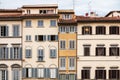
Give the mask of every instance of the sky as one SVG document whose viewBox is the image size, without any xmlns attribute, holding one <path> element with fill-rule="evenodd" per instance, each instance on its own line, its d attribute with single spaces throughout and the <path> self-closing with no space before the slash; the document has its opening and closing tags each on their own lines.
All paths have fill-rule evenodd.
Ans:
<svg viewBox="0 0 120 80">
<path fill-rule="evenodd" d="M 10 8 L 14 9 L 15 7 L 15 9 L 23 6 L 24 5 L 28 5 L 43 4 L 58 4 L 58 8 L 61 9 L 73 9 L 74 7 L 75 14 L 78 15 L 85 15 L 85 13 L 91 12 L 95 12 L 100 16 L 104 16 L 111 11 L 119 10 L 120 12 L 120 0 L 0 0 L 0 8 L 5 9 L 12 9 Z"/>
</svg>

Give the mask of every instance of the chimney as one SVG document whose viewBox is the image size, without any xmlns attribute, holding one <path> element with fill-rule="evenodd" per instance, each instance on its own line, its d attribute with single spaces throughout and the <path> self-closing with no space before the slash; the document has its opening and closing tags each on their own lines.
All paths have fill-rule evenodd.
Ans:
<svg viewBox="0 0 120 80">
<path fill-rule="evenodd" d="M 85 16 L 88 17 L 89 15 L 89 13 L 86 13 Z"/>
</svg>

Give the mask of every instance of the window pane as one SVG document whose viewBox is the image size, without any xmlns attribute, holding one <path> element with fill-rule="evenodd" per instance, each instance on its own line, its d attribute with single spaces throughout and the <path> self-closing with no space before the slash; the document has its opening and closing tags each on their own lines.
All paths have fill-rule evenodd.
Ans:
<svg viewBox="0 0 120 80">
<path fill-rule="evenodd" d="M 106 32 L 106 28 L 104 26 L 100 26 L 98 27 L 97 25 L 96 30 L 96 34 L 105 34 Z"/>
<path fill-rule="evenodd" d="M 26 27 L 31 27 L 31 21 L 29 20 L 27 21 L 26 22 Z"/>
<path fill-rule="evenodd" d="M 119 56 L 119 47 L 110 47 L 109 50 L 109 55 L 112 56 Z"/>
<path fill-rule="evenodd" d="M 106 79 L 106 70 L 96 70 L 95 73 L 96 79 Z"/>
<path fill-rule="evenodd" d="M 90 47 L 84 47 L 84 56 L 90 56 Z"/>
<path fill-rule="evenodd" d="M 39 20 L 38 23 L 38 27 L 43 27 L 44 25 L 43 24 L 43 20 Z"/>
<path fill-rule="evenodd" d="M 115 26 L 111 26 L 109 29 L 109 33 L 112 34 L 119 34 L 119 27 Z"/>
<path fill-rule="evenodd" d="M 104 47 L 97 47 L 96 50 L 96 56 L 105 56 L 106 54 L 106 48 Z"/>
<path fill-rule="evenodd" d="M 81 74 L 81 78 L 84 79 L 90 79 L 90 70 L 82 70 Z"/>
</svg>

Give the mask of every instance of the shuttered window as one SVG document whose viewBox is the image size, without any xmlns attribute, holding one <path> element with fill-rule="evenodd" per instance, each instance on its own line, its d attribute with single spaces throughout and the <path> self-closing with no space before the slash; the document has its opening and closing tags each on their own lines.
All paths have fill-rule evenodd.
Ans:
<svg viewBox="0 0 120 80">
<path fill-rule="evenodd" d="M 9 57 L 9 51 L 8 53 L 9 49 L 10 48 L 4 47 L 0 47 L 0 59 L 8 59 Z"/>
<path fill-rule="evenodd" d="M 8 80 L 8 71 L 6 70 L 2 70 L 1 68 L 0 73 L 0 80 Z"/>
<path fill-rule="evenodd" d="M 46 35 L 35 35 L 35 41 L 46 41 Z"/>
<path fill-rule="evenodd" d="M 50 58 L 56 58 L 57 57 L 57 53 L 56 49 L 50 49 Z"/>
<path fill-rule="evenodd" d="M 90 79 L 90 70 L 82 70 L 81 73 L 81 78 L 84 79 Z"/>
<path fill-rule="evenodd" d="M 69 57 L 69 70 L 75 70 L 75 58 L 73 57 Z"/>
<path fill-rule="evenodd" d="M 18 68 L 16 68 L 12 70 L 12 80 L 20 80 L 20 69 Z"/>
<path fill-rule="evenodd" d="M 44 59 L 44 50 L 42 49 L 38 49 L 38 61 L 43 61 Z"/>
<path fill-rule="evenodd" d="M 20 33 L 19 29 L 20 30 L 19 28 L 21 27 L 18 25 L 14 25 L 13 28 L 13 35 L 14 37 L 18 37 Z"/>
<path fill-rule="evenodd" d="M 66 58 L 65 57 L 61 57 L 60 60 L 60 68 L 59 66 L 60 70 L 65 70 L 66 68 Z"/>
<path fill-rule="evenodd" d="M 5 36 L 9 36 L 9 27 L 7 26 L 0 26 L 0 36 L 4 37 Z"/>
<path fill-rule="evenodd" d="M 95 73 L 95 78 L 98 79 L 106 79 L 106 70 L 96 70 Z"/>
<path fill-rule="evenodd" d="M 31 58 L 32 56 L 32 50 L 31 49 L 27 49 L 25 50 L 26 56 L 26 58 Z"/>
</svg>

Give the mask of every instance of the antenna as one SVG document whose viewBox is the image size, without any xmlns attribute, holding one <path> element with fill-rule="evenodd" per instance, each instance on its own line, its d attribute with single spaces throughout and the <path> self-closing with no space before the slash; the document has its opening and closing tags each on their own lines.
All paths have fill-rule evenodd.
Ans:
<svg viewBox="0 0 120 80">
<path fill-rule="evenodd" d="M 75 0 L 73 0 L 73 10 L 75 10 Z"/>
<path fill-rule="evenodd" d="M 91 6 L 92 0 L 89 0 L 88 5 L 88 13 L 92 12 L 91 11 L 92 6 L 91 8 Z"/>
</svg>

